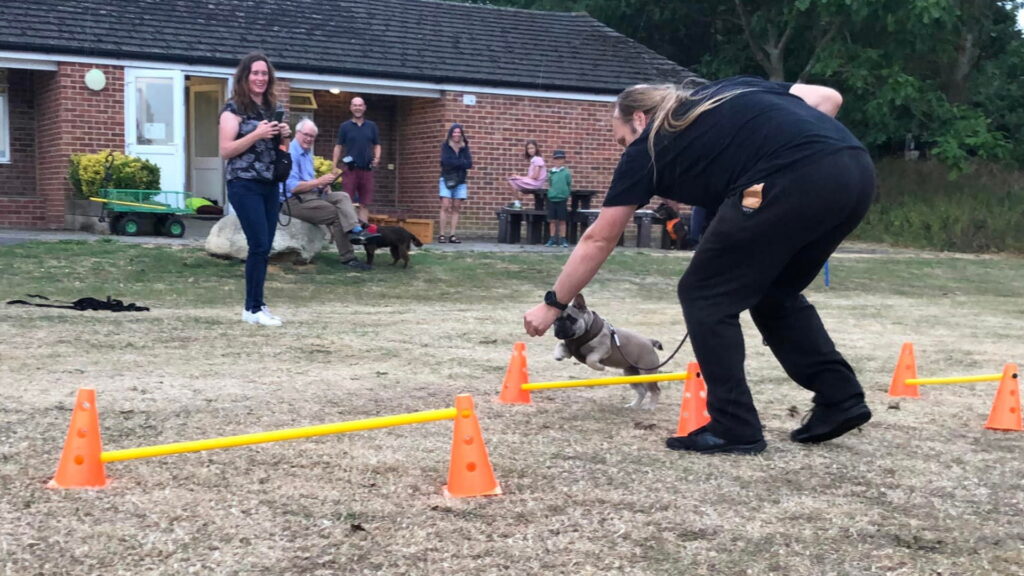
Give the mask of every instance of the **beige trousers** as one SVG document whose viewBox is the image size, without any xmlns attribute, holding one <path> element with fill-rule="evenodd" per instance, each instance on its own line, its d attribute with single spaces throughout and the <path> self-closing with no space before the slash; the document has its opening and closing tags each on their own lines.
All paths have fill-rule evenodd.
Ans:
<svg viewBox="0 0 1024 576">
<path fill-rule="evenodd" d="M 346 262 L 355 258 L 354 249 L 348 238 L 348 232 L 358 225 L 358 218 L 349 195 L 345 192 L 337 191 L 318 196 L 316 192 L 308 192 L 288 199 L 288 208 L 292 217 L 317 225 L 325 225 L 330 228 L 341 260 Z"/>
</svg>

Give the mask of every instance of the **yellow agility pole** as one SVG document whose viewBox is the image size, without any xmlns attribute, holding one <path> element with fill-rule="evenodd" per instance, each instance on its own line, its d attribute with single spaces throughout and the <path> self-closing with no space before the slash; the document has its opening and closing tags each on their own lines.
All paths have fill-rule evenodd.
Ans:
<svg viewBox="0 0 1024 576">
<path fill-rule="evenodd" d="M 991 374 L 974 376 L 956 377 L 922 378 L 909 379 L 905 380 L 905 385 L 932 385 L 949 384 L 970 383 L 996 381 L 1002 380 L 1002 373 L 997 374 Z"/>
<path fill-rule="evenodd" d="M 685 380 L 689 377 L 688 373 L 672 373 L 613 377 L 593 379 L 546 382 L 521 384 L 521 390 L 536 390 L 594 386 L 657 382 L 680 380 Z"/>
<path fill-rule="evenodd" d="M 95 197 L 90 197 L 89 200 L 105 203 L 151 208 L 159 209 L 163 210 L 169 208 L 166 206 L 138 203 L 134 202 L 120 201 L 106 199 Z"/>
<path fill-rule="evenodd" d="M 104 463 L 226 448 L 247 445 L 353 432 L 444 420 L 454 420 L 457 415 L 456 407 L 426 411 L 343 422 L 216 438 L 112 451 L 101 452 L 100 459 Z"/>
</svg>

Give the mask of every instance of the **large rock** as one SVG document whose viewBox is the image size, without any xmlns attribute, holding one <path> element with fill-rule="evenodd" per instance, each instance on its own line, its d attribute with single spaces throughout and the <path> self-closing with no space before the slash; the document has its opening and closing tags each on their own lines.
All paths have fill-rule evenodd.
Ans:
<svg viewBox="0 0 1024 576">
<path fill-rule="evenodd" d="M 324 248 L 327 237 L 325 228 L 292 218 L 287 226 L 278 225 L 271 252 L 271 258 L 292 255 L 298 260 L 308 262 Z M 205 248 L 208 253 L 217 256 L 245 260 L 248 252 L 247 242 L 239 221 L 234 213 L 220 219 L 207 236 Z"/>
</svg>

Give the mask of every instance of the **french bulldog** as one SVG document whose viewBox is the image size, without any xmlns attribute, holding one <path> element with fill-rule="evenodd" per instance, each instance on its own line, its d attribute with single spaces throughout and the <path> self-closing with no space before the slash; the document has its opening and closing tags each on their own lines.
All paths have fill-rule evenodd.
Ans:
<svg viewBox="0 0 1024 576">
<path fill-rule="evenodd" d="M 657 351 L 663 349 L 659 341 L 646 338 L 632 331 L 612 327 L 595 312 L 587 308 L 584 296 L 579 293 L 555 321 L 554 334 L 560 341 L 554 350 L 554 360 L 559 361 L 573 357 L 595 370 L 602 371 L 607 367 L 622 369 L 625 376 L 657 373 L 659 358 Z M 661 396 L 658 382 L 630 384 L 637 396 L 627 407 L 640 409 L 645 397 L 649 397 L 647 408 L 651 410 L 655 409 Z M 613 331 L 617 337 L 618 345 L 613 340 Z"/>
</svg>

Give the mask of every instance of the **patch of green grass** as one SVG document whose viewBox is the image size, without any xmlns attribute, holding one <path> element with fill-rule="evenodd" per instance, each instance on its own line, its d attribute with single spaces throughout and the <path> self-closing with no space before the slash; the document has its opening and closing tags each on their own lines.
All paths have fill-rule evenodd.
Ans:
<svg viewBox="0 0 1024 576">
<path fill-rule="evenodd" d="M 45 295 L 56 300 L 73 300 L 84 296 L 113 297 L 142 304 L 187 305 L 193 307 L 214 307 L 240 299 L 244 288 L 244 263 L 210 257 L 201 248 L 139 245 L 101 240 L 92 242 L 74 241 L 25 243 L 0 250 L 0 265 L 6 272 L 0 279 L 0 293 L 5 300 L 20 298 L 29 293 Z M 388 254 L 379 255 L 373 272 L 358 273 L 339 266 L 332 252 L 324 251 L 308 265 L 272 264 L 267 289 L 269 294 L 287 294 L 288 300 L 299 303 L 321 301 L 328 297 L 344 300 L 380 299 L 440 303 L 461 299 L 477 302 L 500 302 L 515 294 L 539 295 L 553 282 L 566 260 L 566 254 L 521 253 L 417 252 L 409 269 L 391 266 Z M 1015 258 L 914 257 L 906 255 L 834 258 L 831 267 L 833 293 L 880 291 L 896 295 L 944 296 L 949 294 L 1018 298 L 1024 296 L 1019 278 L 1024 277 L 1024 260 Z M 688 257 L 633 251 L 614 252 L 592 283 L 590 290 L 612 289 L 630 298 L 655 290 L 672 290 L 689 261 Z M 819 278 L 810 290 L 823 289 Z"/>
</svg>

